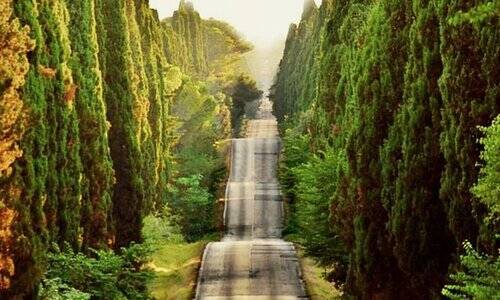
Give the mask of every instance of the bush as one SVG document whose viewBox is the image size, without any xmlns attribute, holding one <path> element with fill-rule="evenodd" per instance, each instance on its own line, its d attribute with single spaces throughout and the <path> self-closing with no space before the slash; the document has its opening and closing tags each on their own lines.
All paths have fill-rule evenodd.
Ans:
<svg viewBox="0 0 500 300">
<path fill-rule="evenodd" d="M 500 224 L 500 116 L 499 114 L 490 127 L 482 128 L 482 130 L 486 136 L 481 139 L 481 143 L 484 147 L 484 150 L 481 154 L 481 158 L 485 164 L 481 170 L 479 181 L 472 190 L 476 197 L 488 207 L 489 215 L 486 221 L 496 224 Z"/>
<path fill-rule="evenodd" d="M 40 286 L 39 297 L 43 300 L 91 300 L 91 295 L 78 290 L 65 284 L 60 278 L 55 278 L 53 279 L 44 279 Z"/>
<path fill-rule="evenodd" d="M 132 299 L 136 300 L 151 299 L 146 289 L 146 284 L 154 275 L 143 267 L 150 252 L 150 248 L 144 245 L 132 244 L 129 248 L 121 248 L 120 255 L 108 250 L 91 250 L 93 257 L 77 252 L 72 251 L 70 247 L 66 251 L 61 251 L 56 246 L 54 252 L 48 255 L 48 269 L 40 286 L 39 293 L 39 298 L 53 300 L 62 299 Z"/>
<path fill-rule="evenodd" d="M 462 269 L 449 277 L 456 283 L 454 284 L 446 285 L 442 292 L 443 294 L 451 299 L 466 299 L 470 298 L 477 299 L 500 299 L 500 257 L 493 258 L 482 255 L 475 250 L 469 242 L 465 242 L 464 246 L 466 254 L 462 256 L 460 260 Z"/>
<path fill-rule="evenodd" d="M 195 241 L 214 230 L 214 223 L 213 218 L 215 206 L 214 205 L 215 201 L 213 197 L 206 188 L 201 185 L 203 175 L 194 175 L 189 177 L 185 177 L 177 179 L 175 186 L 172 191 L 172 201 L 171 205 L 174 213 L 177 217 L 176 222 L 185 238 L 189 242 Z"/>
<path fill-rule="evenodd" d="M 144 224 L 142 232 L 144 238 L 147 244 L 156 245 L 162 244 L 162 242 L 168 242 L 181 243 L 185 240 L 182 235 L 180 227 L 176 225 L 178 217 L 172 214 L 171 213 L 169 207 L 164 207 L 163 212 L 156 214 L 147 216 L 143 222 Z"/>
</svg>

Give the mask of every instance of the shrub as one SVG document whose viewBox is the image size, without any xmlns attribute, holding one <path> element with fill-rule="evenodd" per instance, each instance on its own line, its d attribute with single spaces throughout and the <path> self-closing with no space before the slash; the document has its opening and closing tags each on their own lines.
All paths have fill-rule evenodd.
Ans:
<svg viewBox="0 0 500 300">
<path fill-rule="evenodd" d="M 173 213 L 178 216 L 176 222 L 180 227 L 182 233 L 188 242 L 198 239 L 214 230 L 213 216 L 215 200 L 205 187 L 201 186 L 202 175 L 192 175 L 194 176 L 179 178 L 172 192 L 172 201 L 171 205 L 173 209 Z"/>
<path fill-rule="evenodd" d="M 40 285 L 39 296 L 42 300 L 87 300 L 91 299 L 91 295 L 78 290 L 65 284 L 60 278 L 55 278 L 53 279 L 44 279 Z"/>
<path fill-rule="evenodd" d="M 481 139 L 481 143 L 484 147 L 484 150 L 481 154 L 481 158 L 484 162 L 483 168 L 481 169 L 479 181 L 472 190 L 476 197 L 487 206 L 490 214 L 487 221 L 494 223 L 500 223 L 500 142 L 500 116 L 498 116 L 490 127 L 482 128 L 482 131 L 487 135 Z"/>
<path fill-rule="evenodd" d="M 482 255 L 475 250 L 469 242 L 464 243 L 465 254 L 460 259 L 462 270 L 455 273 L 450 276 L 455 284 L 446 285 L 442 292 L 443 294 L 451 299 L 465 299 L 469 298 L 478 299 L 499 299 L 500 295 L 500 257 L 494 258 Z"/>
<path fill-rule="evenodd" d="M 90 256 L 74 251 L 69 247 L 61 252 L 57 246 L 54 252 L 48 254 L 48 268 L 39 290 L 39 298 L 44 299 L 133 299 L 138 300 L 151 299 L 146 290 L 146 284 L 153 276 L 151 272 L 143 267 L 150 252 L 149 247 L 145 245 L 133 244 L 127 248 L 122 248 L 119 254 L 113 252 L 109 250 L 92 250 Z"/>
</svg>

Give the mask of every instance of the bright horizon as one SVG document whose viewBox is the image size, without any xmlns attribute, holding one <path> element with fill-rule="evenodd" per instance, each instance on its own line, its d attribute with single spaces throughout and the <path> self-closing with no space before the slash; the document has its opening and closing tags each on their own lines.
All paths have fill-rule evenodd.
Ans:
<svg viewBox="0 0 500 300">
<path fill-rule="evenodd" d="M 224 21 L 230 24 L 240 33 L 242 37 L 254 45 L 255 50 L 247 55 L 247 61 L 250 72 L 257 81 L 260 88 L 266 91 L 271 87 L 281 56 L 290 24 L 299 22 L 303 11 L 304 0 L 255 0 L 251 1 L 243 0 L 191 0 L 195 9 L 205 19 L 213 18 Z M 160 19 L 171 17 L 178 8 L 180 0 L 150 0 L 150 6 L 158 11 Z M 319 6 L 322 0 L 314 0 Z"/>
<path fill-rule="evenodd" d="M 271 43 L 281 41 L 285 39 L 290 25 L 299 21 L 302 13 L 304 0 L 254 0 L 250 1 L 244 0 L 191 0 L 195 8 L 204 19 L 213 18 L 225 21 L 229 23 L 233 26 L 248 40 L 258 47 L 260 43 Z M 150 0 L 150 6 L 157 10 L 161 19 L 172 16 L 173 12 L 177 10 L 180 0 Z M 322 0 L 315 0 L 319 6 Z"/>
</svg>

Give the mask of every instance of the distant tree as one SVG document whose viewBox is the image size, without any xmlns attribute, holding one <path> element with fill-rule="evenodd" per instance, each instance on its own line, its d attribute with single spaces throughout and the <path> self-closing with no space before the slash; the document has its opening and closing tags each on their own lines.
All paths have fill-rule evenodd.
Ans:
<svg viewBox="0 0 500 300">
<path fill-rule="evenodd" d="M 257 87 L 256 81 L 246 74 L 241 74 L 227 89 L 227 94 L 231 95 L 232 99 L 232 105 L 231 109 L 233 129 L 237 130 L 241 124 L 241 120 L 245 113 L 245 108 L 247 104 L 253 101 L 260 99 L 263 95 L 263 91 L 259 90 Z"/>
</svg>

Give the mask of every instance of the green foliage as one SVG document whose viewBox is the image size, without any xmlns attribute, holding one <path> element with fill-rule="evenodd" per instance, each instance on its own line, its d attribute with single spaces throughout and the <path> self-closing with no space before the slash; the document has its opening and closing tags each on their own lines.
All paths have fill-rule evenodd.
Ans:
<svg viewBox="0 0 500 300">
<path fill-rule="evenodd" d="M 194 241 L 213 231 L 214 229 L 214 220 L 212 216 L 215 208 L 215 201 L 212 195 L 201 185 L 202 175 L 192 175 L 194 176 L 181 178 L 177 179 L 176 184 L 172 191 L 172 200 L 170 205 L 172 208 L 172 212 L 178 216 L 177 225 L 180 226 L 182 233 L 187 241 Z"/>
<path fill-rule="evenodd" d="M 316 158 L 311 159 L 308 163 L 294 169 L 293 172 L 298 181 L 295 183 L 296 195 L 297 199 L 295 205 L 296 215 L 295 217 L 298 223 L 299 231 L 308 254 L 319 257 L 321 262 L 325 264 L 331 264 L 335 262 L 346 263 L 347 259 L 342 242 L 336 234 L 331 230 L 329 213 L 330 199 L 323 196 L 331 193 L 333 181 L 329 180 L 331 175 L 331 170 L 336 167 L 336 160 L 327 153 L 328 157 L 323 160 Z M 325 248 L 329 250 L 326 254 L 324 251 Z M 328 182 L 331 184 L 317 184 Z"/>
<path fill-rule="evenodd" d="M 239 132 L 239 129 L 241 125 L 242 119 L 245 114 L 246 110 L 246 106 L 253 101 L 261 98 L 264 92 L 257 88 L 256 81 L 246 74 L 241 74 L 243 75 L 238 76 L 232 85 L 227 88 L 227 94 L 231 95 L 232 99 L 231 113 L 232 119 L 233 128 L 235 132 Z"/>
<path fill-rule="evenodd" d="M 175 97 L 172 109 L 172 113 L 178 118 L 178 128 L 179 140 L 173 152 L 176 163 L 173 167 L 174 177 L 170 187 L 171 195 L 166 203 L 172 207 L 172 216 L 180 226 L 185 237 L 189 241 L 193 241 L 214 229 L 215 210 L 214 195 L 219 192 L 219 186 L 225 175 L 225 161 L 218 142 L 231 137 L 231 122 L 227 96 L 221 93 L 212 94 L 205 83 L 186 79 Z M 204 212 L 204 218 L 198 218 L 200 210 Z M 186 182 L 187 179 L 196 180 L 193 182 Z"/>
<path fill-rule="evenodd" d="M 158 245 L 164 242 L 180 243 L 184 241 L 180 228 L 175 220 L 177 216 L 173 215 L 169 206 L 165 206 L 163 211 L 150 215 L 144 218 L 144 225 L 142 231 L 145 240 L 147 244 L 152 245 Z"/>
<path fill-rule="evenodd" d="M 81 144 L 79 136 L 79 122 L 74 103 L 74 86 L 75 78 L 69 65 L 72 55 L 68 33 L 69 15 L 66 4 L 62 1 L 39 2 L 21 0 L 14 3 L 14 13 L 22 24 L 31 27 L 31 37 L 35 43 L 35 48 L 28 58 L 30 66 L 22 92 L 22 97 L 25 108 L 29 113 L 29 121 L 25 127 L 25 134 L 20 144 L 23 155 L 13 166 L 13 179 L 17 192 L 12 198 L 12 207 L 15 211 L 16 225 L 12 231 L 17 238 L 15 243 L 9 247 L 13 251 L 9 254 L 16 263 L 12 270 L 15 276 L 9 289 L 0 291 L 7 298 L 17 296 L 28 296 L 42 272 L 44 253 L 51 242 L 61 243 L 68 242 L 77 248 L 80 243 L 80 213 L 82 206 L 82 192 L 85 188 L 81 181 L 83 171 L 82 160 L 80 156 Z"/>
<path fill-rule="evenodd" d="M 207 49 L 207 58 L 209 63 L 220 59 L 229 54 L 235 54 L 233 53 L 242 54 L 250 51 L 253 49 L 253 45 L 242 39 L 239 33 L 232 26 L 225 22 L 213 19 L 210 19 L 203 22 L 206 28 L 206 44 L 217 41 L 216 43 Z"/>
<path fill-rule="evenodd" d="M 0 114 L 2 133 L 0 144 L 0 173 L 9 175 L 9 180 L 0 182 L 0 215 L 5 222 L 0 227 L 2 233 L 0 251 L 0 298 L 30 298 L 45 269 L 45 256 L 51 244 L 56 243 L 61 247 L 67 243 L 77 252 L 92 253 L 91 249 L 121 248 L 142 240 L 143 217 L 153 212 L 161 212 L 170 200 L 172 189 L 185 187 L 176 179 L 203 174 L 197 189 L 215 194 L 224 175 L 225 163 L 220 152 L 219 142 L 231 136 L 230 95 L 224 93 L 226 87 L 232 85 L 243 54 L 252 48 L 228 24 L 213 20 L 202 20 L 191 5 L 183 5 L 171 20 L 161 21 L 146 1 L 118 0 L 49 1 L 41 0 L 20 0 L 0 5 L 0 40 L 13 47 L 14 52 L 2 52 L 0 59 L 4 62 L 4 54 L 9 54 L 9 61 L 0 67 L 0 92 L 8 97 L 6 114 L 2 102 Z M 58 289 L 74 298 L 71 284 L 55 280 L 46 282 L 46 290 L 49 294 Z M 199 198 L 194 191 L 192 211 L 210 204 L 196 202 Z M 196 105 L 187 109 L 189 115 L 183 116 L 182 107 L 191 105 L 191 101 L 197 101 Z M 32 39 L 35 49 L 27 57 L 26 52 L 32 48 Z M 202 195 L 212 202 L 213 196 Z M 168 218 L 179 218 L 173 214 Z"/>
<path fill-rule="evenodd" d="M 463 246 L 465 250 L 465 255 L 460 256 L 461 270 L 449 276 L 455 284 L 447 284 L 442 291 L 443 295 L 451 299 L 498 299 L 500 296 L 500 257 L 489 257 L 481 254 L 476 251 L 469 242 L 464 242 Z"/>
<path fill-rule="evenodd" d="M 68 297 L 77 297 L 77 299 L 150 299 L 145 287 L 152 276 L 150 271 L 142 268 L 152 250 L 144 245 L 133 244 L 128 248 L 122 248 L 119 255 L 107 250 L 92 251 L 94 258 L 71 250 L 59 251 L 57 247 L 55 253 L 48 253 L 48 268 L 38 296 L 42 299 L 74 299 Z"/>
<path fill-rule="evenodd" d="M 427 297 L 438 297 L 438 293 L 444 282 L 444 275 L 448 268 L 453 245 L 450 234 L 447 229 L 445 208 L 439 198 L 440 179 L 443 168 L 443 159 L 440 149 L 439 137 L 442 131 L 440 109 L 442 102 L 440 93 L 436 83 L 442 71 L 442 65 L 439 50 L 439 35 L 433 28 L 438 27 L 436 9 L 434 2 L 423 3 L 416 1 L 411 9 L 415 19 L 409 29 L 409 41 L 408 56 L 404 78 L 403 100 L 381 152 L 382 173 L 384 182 L 381 196 L 384 207 L 389 213 L 388 229 L 398 265 L 407 277 L 412 290 L 419 291 L 420 296 L 428 292 Z M 426 267 L 422 269 L 422 261 L 426 262 Z"/>
<path fill-rule="evenodd" d="M 473 192 L 488 208 L 488 213 L 489 215 L 487 221 L 497 225 L 500 220 L 500 140 L 500 116 L 497 116 L 490 127 L 483 127 L 482 130 L 485 134 L 485 137 L 481 139 L 481 144 L 485 147 L 480 157 L 484 163 L 480 173 L 480 177 L 478 183 L 473 188 Z"/>
<path fill-rule="evenodd" d="M 380 293 L 390 298 L 397 298 L 405 293 L 404 288 L 398 286 L 397 270 L 393 270 L 393 254 L 383 230 L 388 219 L 387 213 L 380 200 L 381 188 L 384 184 L 381 177 L 382 167 L 379 150 L 388 135 L 388 125 L 392 123 L 394 118 L 394 108 L 400 104 L 402 91 L 401 78 L 404 70 L 402 65 L 394 62 L 406 60 L 406 8 L 404 3 L 388 1 L 373 5 L 369 8 L 363 34 L 366 40 L 358 53 L 359 67 L 358 71 L 359 76 L 353 83 L 354 92 L 352 96 L 359 110 L 359 123 L 353 126 L 347 139 L 346 149 L 350 171 L 348 176 L 352 176 L 349 192 L 344 196 L 353 202 L 354 218 L 354 238 L 350 266 L 351 273 L 354 278 L 352 288 L 362 297 Z M 392 22 L 399 22 L 398 26 L 392 26 Z"/>
<path fill-rule="evenodd" d="M 60 278 L 55 278 L 53 279 L 44 279 L 41 284 L 39 288 L 38 297 L 44 300 L 91 300 L 91 295 L 78 290 L 63 283 Z"/>
<path fill-rule="evenodd" d="M 141 146 L 140 135 L 143 115 L 135 115 L 135 108 L 140 108 L 143 99 L 138 97 L 137 86 L 133 78 L 135 70 L 131 53 L 127 24 L 125 2 L 118 0 L 111 1 L 96 1 L 97 15 L 97 32 L 99 39 L 99 48 L 104 50 L 99 52 L 99 60 L 102 67 L 104 82 L 104 97 L 107 107 L 107 117 L 112 126 L 109 132 L 109 145 L 115 171 L 116 182 L 114 186 L 113 203 L 113 217 L 116 221 L 116 247 L 122 247 L 133 241 L 141 241 L 140 231 L 142 218 L 146 206 L 151 199 L 147 197 L 146 184 L 145 180 L 150 179 L 145 172 L 149 166 L 146 161 Z"/>
<path fill-rule="evenodd" d="M 81 1 L 68 3 L 68 10 L 71 21 L 69 28 L 70 38 L 72 49 L 72 57 L 70 61 L 70 66 L 74 74 L 76 93 L 74 101 L 79 120 L 79 136 L 81 141 L 80 156 L 82 160 L 83 174 L 81 183 L 82 189 L 82 210 L 81 223 L 84 247 L 90 247 L 95 248 L 105 246 L 107 238 L 111 235 L 112 229 L 110 214 L 112 191 L 114 173 L 108 143 L 108 125 L 102 87 L 102 78 L 96 53 L 98 49 L 94 6 L 92 1 Z"/>
<path fill-rule="evenodd" d="M 303 242 L 306 251 L 330 266 L 333 260 L 340 260 L 348 270 L 346 290 L 359 298 L 396 298 L 427 299 L 438 298 L 459 244 L 466 238 L 476 241 L 478 246 L 497 256 L 497 245 L 493 237 L 498 227 L 483 221 L 488 214 L 485 203 L 498 201 L 498 197 L 479 201 L 469 191 L 478 179 L 481 147 L 476 141 L 484 134 L 476 127 L 489 125 L 500 110 L 498 99 L 498 69 L 495 62 L 500 54 L 498 42 L 499 26 L 495 3 L 489 1 L 381 1 L 324 1 L 318 11 L 309 1 L 300 24 L 290 26 L 283 59 L 271 94 L 278 119 L 282 121 L 285 147 L 281 178 L 291 204 L 288 231 Z M 483 191 L 494 194 L 497 189 L 494 181 L 483 185 Z"/>
<path fill-rule="evenodd" d="M 167 21 L 178 35 L 184 46 L 187 51 L 184 53 L 188 56 L 187 65 L 174 63 L 177 65 L 182 66 L 184 71 L 190 74 L 204 75 L 208 75 L 208 64 L 205 58 L 206 56 L 206 48 L 204 42 L 203 27 L 200 15 L 194 9 L 191 3 L 188 4 L 181 2 L 178 10 L 174 12 L 173 17 L 167 20 Z"/>
<path fill-rule="evenodd" d="M 467 1 L 444 1 L 438 5 L 438 15 L 440 22 L 440 50 L 443 63 L 443 71 L 438 82 L 443 102 L 441 113 L 443 128 L 440 142 L 445 161 L 444 171 L 441 180 L 440 197 L 444 204 L 448 214 L 448 223 L 458 246 L 466 239 L 474 242 L 478 237 L 482 245 L 488 244 L 489 251 L 493 252 L 495 247 L 488 240 L 490 235 L 484 233 L 482 226 L 482 214 L 477 201 L 471 193 L 471 187 L 476 183 L 479 173 L 479 168 L 475 165 L 480 159 L 480 147 L 476 140 L 482 135 L 478 126 L 488 126 L 500 111 L 500 104 L 497 99 L 500 94 L 500 86 L 497 79 L 500 73 L 496 62 L 500 54 L 500 45 L 496 42 L 500 36 L 499 23 L 498 18 L 493 18 L 486 22 L 476 25 L 465 23 L 460 26 L 449 25 L 448 19 L 459 11 L 470 9 L 474 5 Z"/>
<path fill-rule="evenodd" d="M 316 92 L 317 74 L 315 67 L 315 55 L 320 55 L 319 48 L 320 26 L 313 26 L 320 21 L 318 15 L 318 10 L 315 3 L 308 1 L 305 3 L 304 16 L 299 25 L 292 24 L 289 30 L 284 55 L 279 67 L 280 74 L 287 74 L 287 76 L 278 76 L 272 90 L 271 98 L 275 98 L 274 104 L 274 111 L 279 120 L 284 120 L 286 116 L 291 116 L 296 113 L 307 108 L 313 100 Z M 308 77 L 307 83 L 303 84 L 296 84 Z"/>
<path fill-rule="evenodd" d="M 490 1 L 488 2 L 479 4 L 466 12 L 459 12 L 448 20 L 449 24 L 456 26 L 461 25 L 467 22 L 473 24 L 477 24 L 494 17 L 500 17 L 500 2 L 496 1 Z"/>
</svg>

